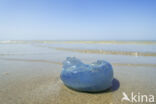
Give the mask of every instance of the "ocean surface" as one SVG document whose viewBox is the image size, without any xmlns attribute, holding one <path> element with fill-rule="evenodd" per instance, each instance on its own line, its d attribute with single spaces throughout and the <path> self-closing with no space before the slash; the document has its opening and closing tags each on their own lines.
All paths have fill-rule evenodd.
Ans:
<svg viewBox="0 0 156 104">
<path fill-rule="evenodd" d="M 32 41 L 23 41 L 21 40 L 17 41 L 13 41 L 10 40 L 6 41 L 0 41 L 0 104 L 73 104 L 106 104 L 104 103 L 113 104 L 122 103 L 121 100 L 122 96 L 122 92 L 126 92 L 130 95 L 131 92 L 145 94 L 152 94 L 156 96 L 156 83 L 154 79 L 156 79 L 156 41 L 49 41 L 51 40 L 45 41 L 36 40 Z M 114 71 L 114 78 L 118 81 L 114 86 L 110 92 L 97 94 L 91 94 L 79 92 L 74 91 L 65 87 L 61 81 L 59 77 L 61 70 L 63 60 L 67 57 L 76 57 L 80 59 L 85 63 L 89 64 L 97 60 L 105 60 L 111 63 L 113 67 Z M 123 103 L 131 103 L 126 101 Z"/>
</svg>

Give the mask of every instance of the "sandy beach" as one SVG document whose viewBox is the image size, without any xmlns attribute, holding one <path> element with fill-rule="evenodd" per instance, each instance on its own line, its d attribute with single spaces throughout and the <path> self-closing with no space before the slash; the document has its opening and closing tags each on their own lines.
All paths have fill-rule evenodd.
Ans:
<svg viewBox="0 0 156 104">
<path fill-rule="evenodd" d="M 129 96 L 131 96 L 131 93 L 143 95 L 152 95 L 156 96 L 156 42 L 154 41 L 0 41 L 0 104 L 122 104 L 131 104 L 131 102 L 126 101 L 122 102 L 121 100 L 123 96 L 122 93 L 125 92 Z M 90 93 L 78 92 L 70 89 L 63 85 L 62 81 L 60 79 L 60 74 L 62 66 L 62 61 L 69 56 L 73 56 L 77 57 L 83 61 L 88 64 L 100 59 L 106 60 L 112 64 L 114 71 L 114 77 L 113 84 L 112 88 L 107 91 L 99 93 Z"/>
</svg>

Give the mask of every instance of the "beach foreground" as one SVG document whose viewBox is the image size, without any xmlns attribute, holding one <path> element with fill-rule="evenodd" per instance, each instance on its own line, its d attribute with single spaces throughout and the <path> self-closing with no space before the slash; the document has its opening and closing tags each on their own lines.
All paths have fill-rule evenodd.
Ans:
<svg viewBox="0 0 156 104">
<path fill-rule="evenodd" d="M 123 92 L 127 94 L 129 98 L 133 92 L 133 94 L 137 95 L 137 101 L 139 100 L 138 96 L 145 95 L 149 98 L 149 94 L 150 95 L 156 96 L 156 42 L 142 42 L 132 41 L 124 42 L 104 41 L 98 42 L 100 41 L 74 41 L 12 41 L 1 41 L 0 44 L 0 104 L 122 104 L 120 103 L 128 104 L 132 102 L 128 101 L 121 101 L 123 96 Z M 98 93 L 90 93 L 78 92 L 70 89 L 63 85 L 62 81 L 60 79 L 60 74 L 62 66 L 62 61 L 69 56 L 73 56 L 77 57 L 86 63 L 91 63 L 97 59 L 101 59 L 109 61 L 112 65 L 114 70 L 114 75 L 113 86 L 108 90 L 104 92 Z M 150 103 L 144 100 L 145 103 Z"/>
</svg>

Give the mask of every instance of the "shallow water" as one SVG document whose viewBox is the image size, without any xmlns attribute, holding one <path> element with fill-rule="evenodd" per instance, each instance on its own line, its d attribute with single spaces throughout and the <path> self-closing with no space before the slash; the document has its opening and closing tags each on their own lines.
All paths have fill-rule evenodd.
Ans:
<svg viewBox="0 0 156 104">
<path fill-rule="evenodd" d="M 150 95 L 149 94 L 156 96 L 156 81 L 155 83 L 156 75 L 156 41 L 0 41 L 0 104 L 74 104 L 121 104 L 122 92 L 126 92 L 129 97 L 131 92 Z M 87 63 L 91 63 L 99 59 L 103 59 L 109 61 L 113 65 L 114 71 L 114 78 L 118 81 L 113 87 L 111 91 L 101 93 L 97 93 L 93 94 L 87 93 L 77 92 L 69 89 L 64 86 L 59 77 L 61 70 L 61 64 L 64 59 L 69 56 L 74 56 L 80 58 L 83 62 Z M 125 101 L 122 103 L 126 104 L 131 102 Z"/>
</svg>

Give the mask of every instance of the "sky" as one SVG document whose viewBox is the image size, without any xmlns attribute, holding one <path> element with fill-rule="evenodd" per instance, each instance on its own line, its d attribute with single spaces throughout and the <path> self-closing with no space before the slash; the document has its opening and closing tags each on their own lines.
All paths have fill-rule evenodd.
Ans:
<svg viewBox="0 0 156 104">
<path fill-rule="evenodd" d="M 0 40 L 156 40 L 156 0 L 0 0 Z"/>
</svg>

